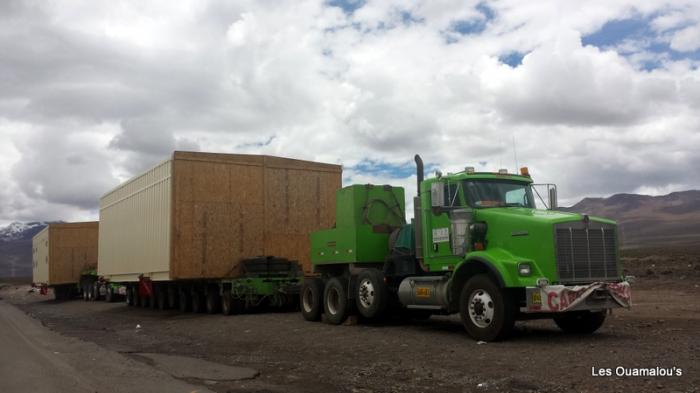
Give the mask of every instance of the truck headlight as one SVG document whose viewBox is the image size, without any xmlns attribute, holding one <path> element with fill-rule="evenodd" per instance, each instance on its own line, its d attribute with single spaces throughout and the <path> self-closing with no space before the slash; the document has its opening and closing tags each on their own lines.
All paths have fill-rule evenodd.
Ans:
<svg viewBox="0 0 700 393">
<path fill-rule="evenodd" d="M 529 263 L 519 263 L 518 266 L 518 272 L 520 276 L 530 276 L 532 271 L 531 272 L 531 267 Z"/>
</svg>

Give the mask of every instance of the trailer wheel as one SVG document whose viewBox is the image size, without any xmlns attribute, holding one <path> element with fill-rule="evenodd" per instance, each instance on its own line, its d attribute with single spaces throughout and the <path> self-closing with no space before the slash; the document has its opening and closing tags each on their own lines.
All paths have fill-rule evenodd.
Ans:
<svg viewBox="0 0 700 393">
<path fill-rule="evenodd" d="M 231 295 L 231 291 L 229 289 L 225 289 L 223 292 L 221 299 L 221 311 L 223 315 L 229 315 L 233 314 L 233 300 Z"/>
<path fill-rule="evenodd" d="M 356 303 L 359 313 L 364 317 L 370 319 L 374 319 L 383 315 L 387 306 L 388 298 L 388 290 L 384 281 L 384 276 L 382 272 L 376 269 L 373 268 L 362 271 L 359 275 L 357 281 L 357 292 L 355 293 Z"/>
<path fill-rule="evenodd" d="M 221 298 L 219 294 L 217 289 L 213 288 L 209 288 L 206 295 L 206 309 L 207 313 L 211 314 L 218 313 L 221 308 Z"/>
<path fill-rule="evenodd" d="M 162 285 L 159 285 L 155 290 L 156 293 L 157 307 L 160 310 L 166 310 L 168 307 L 167 291 L 165 290 L 164 289 Z"/>
<path fill-rule="evenodd" d="M 317 321 L 321 320 L 321 315 L 323 311 L 323 291 L 324 293 L 323 281 L 319 278 L 309 278 L 311 279 L 306 279 L 302 285 L 300 292 L 300 297 L 301 313 L 305 320 L 310 321 Z"/>
<path fill-rule="evenodd" d="M 328 323 L 337 325 L 343 323 L 346 319 L 348 315 L 348 305 L 347 292 L 344 284 L 339 277 L 334 277 L 327 282 L 324 292 L 324 311 L 326 315 L 326 320 Z"/>
<path fill-rule="evenodd" d="M 84 301 L 88 301 L 89 300 L 88 295 L 88 288 L 87 284 L 83 283 L 81 286 L 82 297 Z"/>
<path fill-rule="evenodd" d="M 178 303 L 179 307 L 179 311 L 184 313 L 190 311 L 191 309 L 191 297 L 189 291 L 183 288 L 179 288 L 181 289 L 178 292 L 179 296 Z"/>
<path fill-rule="evenodd" d="M 159 290 L 160 285 L 158 284 L 152 284 L 151 288 L 152 292 L 151 290 L 150 305 L 149 303 L 150 308 L 154 310 L 158 310 L 159 308 L 158 306 L 160 301 L 159 296 L 160 295 Z"/>
<path fill-rule="evenodd" d="M 515 320 L 515 313 L 513 309 L 513 303 L 507 293 L 500 288 L 488 275 L 480 274 L 474 276 L 467 281 L 462 290 L 460 298 L 460 313 L 463 324 L 468 334 L 475 340 L 488 341 L 493 341 L 506 338 L 512 330 Z"/>
<path fill-rule="evenodd" d="M 128 306 L 134 306 L 134 297 L 133 288 L 132 286 L 128 286 L 126 290 L 126 302 Z"/>
<path fill-rule="evenodd" d="M 142 296 L 139 294 L 140 307 L 144 308 L 148 308 L 150 305 L 150 303 L 151 297 L 146 296 Z M 138 287 L 137 290 L 138 292 Z"/>
<path fill-rule="evenodd" d="M 168 308 L 173 309 L 174 309 L 178 308 L 179 304 L 178 299 L 179 299 L 179 295 L 177 291 L 177 289 L 175 285 L 168 285 L 166 292 L 167 294 L 168 304 Z"/>
<path fill-rule="evenodd" d="M 566 333 L 575 334 L 591 334 L 600 328 L 604 323 L 606 316 L 605 311 L 596 312 L 586 311 L 582 311 L 578 312 L 570 312 L 554 318 L 554 321 L 560 329 Z"/>
<path fill-rule="evenodd" d="M 109 303 L 113 302 L 114 300 L 114 295 L 113 288 L 111 284 L 106 284 L 105 297 L 105 301 Z"/>
<path fill-rule="evenodd" d="M 200 313 L 204 312 L 204 300 L 202 295 L 201 292 L 197 291 L 193 291 L 191 295 L 192 312 L 195 313 Z"/>
</svg>

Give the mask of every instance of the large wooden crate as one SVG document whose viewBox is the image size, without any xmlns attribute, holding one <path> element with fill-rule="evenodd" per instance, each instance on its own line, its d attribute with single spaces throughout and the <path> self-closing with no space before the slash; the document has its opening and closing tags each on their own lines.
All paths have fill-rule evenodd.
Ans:
<svg viewBox="0 0 700 393">
<path fill-rule="evenodd" d="M 299 261 L 305 271 L 311 271 L 309 232 L 333 226 L 335 217 L 335 191 L 341 187 L 341 166 L 268 156 L 175 152 L 171 159 L 103 196 L 100 213 L 101 220 L 99 273 L 115 281 L 135 281 L 141 275 L 157 280 L 191 279 L 237 277 L 241 272 L 240 260 L 257 256 L 270 255 Z"/>
<path fill-rule="evenodd" d="M 99 222 L 79 222 L 77 223 L 62 223 L 50 224 L 33 238 L 33 281 L 38 284 L 57 285 L 79 283 L 81 272 L 87 269 L 96 267 L 97 263 Z"/>
</svg>

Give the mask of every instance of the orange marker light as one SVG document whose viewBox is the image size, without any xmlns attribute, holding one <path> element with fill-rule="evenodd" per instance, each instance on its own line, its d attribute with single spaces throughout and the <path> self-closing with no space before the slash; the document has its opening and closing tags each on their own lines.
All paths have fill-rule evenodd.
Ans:
<svg viewBox="0 0 700 393">
<path fill-rule="evenodd" d="M 522 176 L 530 177 L 529 171 L 528 167 L 523 167 L 519 169 Z"/>
</svg>

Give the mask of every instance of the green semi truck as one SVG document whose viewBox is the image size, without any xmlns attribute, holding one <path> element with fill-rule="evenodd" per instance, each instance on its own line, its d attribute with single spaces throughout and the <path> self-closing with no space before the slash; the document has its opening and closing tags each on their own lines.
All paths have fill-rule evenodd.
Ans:
<svg viewBox="0 0 700 393">
<path fill-rule="evenodd" d="M 630 286 L 621 272 L 617 227 L 615 221 L 586 215 L 556 211 L 556 186 L 547 185 L 546 201 L 540 197 L 547 209 L 536 209 L 535 195 L 539 196 L 526 167 L 518 174 L 477 172 L 470 168 L 458 173 L 424 179 L 422 159 L 416 154 L 418 195 L 414 199 L 414 219 L 406 223 L 404 189 L 395 186 L 353 185 L 340 189 L 336 195 L 336 224 L 334 228 L 311 233 L 312 263 L 315 277 L 306 278 L 300 291 L 301 312 L 306 320 L 321 321 L 323 313 L 328 324 L 341 324 L 355 310 L 364 319 L 379 319 L 392 310 L 419 317 L 428 317 L 432 314 L 460 314 L 466 332 L 476 340 L 490 341 L 507 338 L 517 319 L 552 318 L 564 332 L 591 333 L 603 325 L 608 309 L 630 306 Z"/>
</svg>

